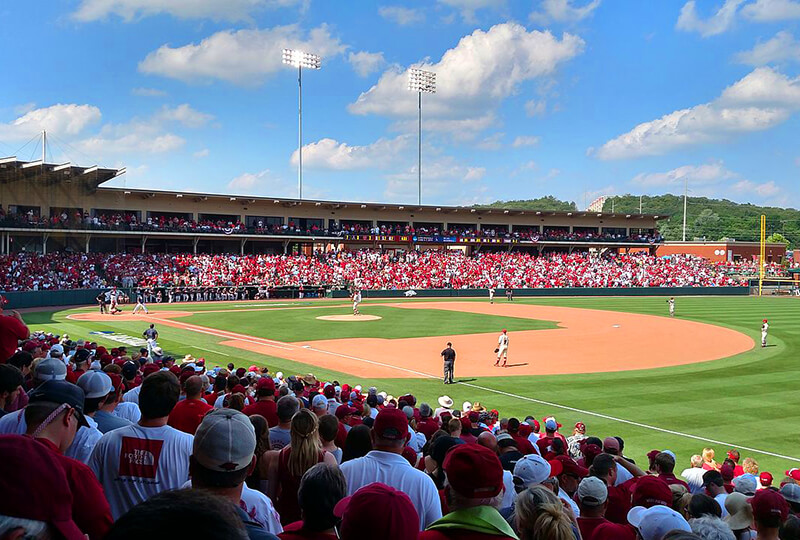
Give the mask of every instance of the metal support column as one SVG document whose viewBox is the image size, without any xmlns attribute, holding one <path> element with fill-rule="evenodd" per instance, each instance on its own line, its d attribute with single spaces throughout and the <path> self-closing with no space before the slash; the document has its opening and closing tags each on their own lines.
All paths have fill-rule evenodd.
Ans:
<svg viewBox="0 0 800 540">
<path fill-rule="evenodd" d="M 86 236 L 85 243 L 85 253 L 87 253 L 88 254 L 90 250 L 90 243 L 91 235 L 87 234 Z"/>
<path fill-rule="evenodd" d="M 42 247 L 43 255 L 46 255 L 47 253 L 47 243 L 49 236 L 47 233 L 44 233 L 43 236 L 43 243 Z"/>
<path fill-rule="evenodd" d="M 194 237 L 193 242 L 193 254 L 197 255 L 197 248 L 199 241 L 199 237 Z"/>
<path fill-rule="evenodd" d="M 240 244 L 240 255 L 244 256 L 244 248 L 247 241 L 247 239 L 246 238 L 242 238 Z"/>
<path fill-rule="evenodd" d="M 141 245 L 141 252 L 142 254 L 146 253 L 146 246 L 147 236 L 143 236 L 142 238 Z"/>
</svg>

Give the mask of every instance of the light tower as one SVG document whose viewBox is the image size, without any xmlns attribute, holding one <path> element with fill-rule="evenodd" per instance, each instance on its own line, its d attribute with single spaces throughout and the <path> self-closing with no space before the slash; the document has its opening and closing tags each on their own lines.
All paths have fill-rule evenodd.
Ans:
<svg viewBox="0 0 800 540">
<path fill-rule="evenodd" d="M 422 115 L 421 100 L 422 93 L 430 93 L 432 94 L 436 92 L 436 73 L 416 68 L 410 68 L 409 73 L 408 90 L 418 92 L 418 204 L 421 204 L 421 151 L 422 133 L 421 129 Z"/>
<path fill-rule="evenodd" d="M 302 68 L 319 70 L 321 67 L 321 57 L 318 55 L 298 50 L 290 49 L 283 49 L 282 57 L 283 63 L 298 68 L 298 198 L 302 199 L 302 116 Z"/>
</svg>

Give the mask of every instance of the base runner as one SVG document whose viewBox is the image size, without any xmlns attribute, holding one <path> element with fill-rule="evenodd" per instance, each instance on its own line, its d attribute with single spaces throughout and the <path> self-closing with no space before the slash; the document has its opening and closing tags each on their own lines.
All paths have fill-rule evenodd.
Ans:
<svg viewBox="0 0 800 540">
<path fill-rule="evenodd" d="M 494 366 L 498 366 L 502 357 L 503 361 L 502 368 L 507 366 L 509 338 L 506 329 L 503 329 L 498 339 L 498 346 L 494 351 L 497 355 L 497 359 Z"/>
</svg>

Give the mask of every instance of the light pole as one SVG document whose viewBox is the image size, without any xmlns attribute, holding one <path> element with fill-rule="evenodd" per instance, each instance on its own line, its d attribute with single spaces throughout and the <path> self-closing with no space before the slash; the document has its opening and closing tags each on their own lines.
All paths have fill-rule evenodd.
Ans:
<svg viewBox="0 0 800 540">
<path fill-rule="evenodd" d="M 299 199 L 302 199 L 302 68 L 315 69 L 317 70 L 321 68 L 321 57 L 314 54 L 292 49 L 283 49 L 282 57 L 283 63 L 298 68 L 298 187 Z"/>
<path fill-rule="evenodd" d="M 421 123 L 421 97 L 423 92 L 432 94 L 436 92 L 436 73 L 416 68 L 410 68 L 409 73 L 408 90 L 418 92 L 418 204 L 421 204 L 421 144 L 422 140 Z"/>
</svg>

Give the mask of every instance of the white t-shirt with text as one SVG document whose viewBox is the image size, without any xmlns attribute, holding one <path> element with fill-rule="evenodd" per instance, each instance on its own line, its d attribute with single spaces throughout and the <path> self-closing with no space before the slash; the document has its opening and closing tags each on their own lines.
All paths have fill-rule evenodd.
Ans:
<svg viewBox="0 0 800 540">
<path fill-rule="evenodd" d="M 106 433 L 95 446 L 89 464 L 103 487 L 115 520 L 126 513 L 130 508 L 165 490 L 178 489 L 186 482 L 189 476 L 189 458 L 192 453 L 193 436 L 168 426 L 156 427 L 144 427 L 134 424 Z"/>
</svg>

